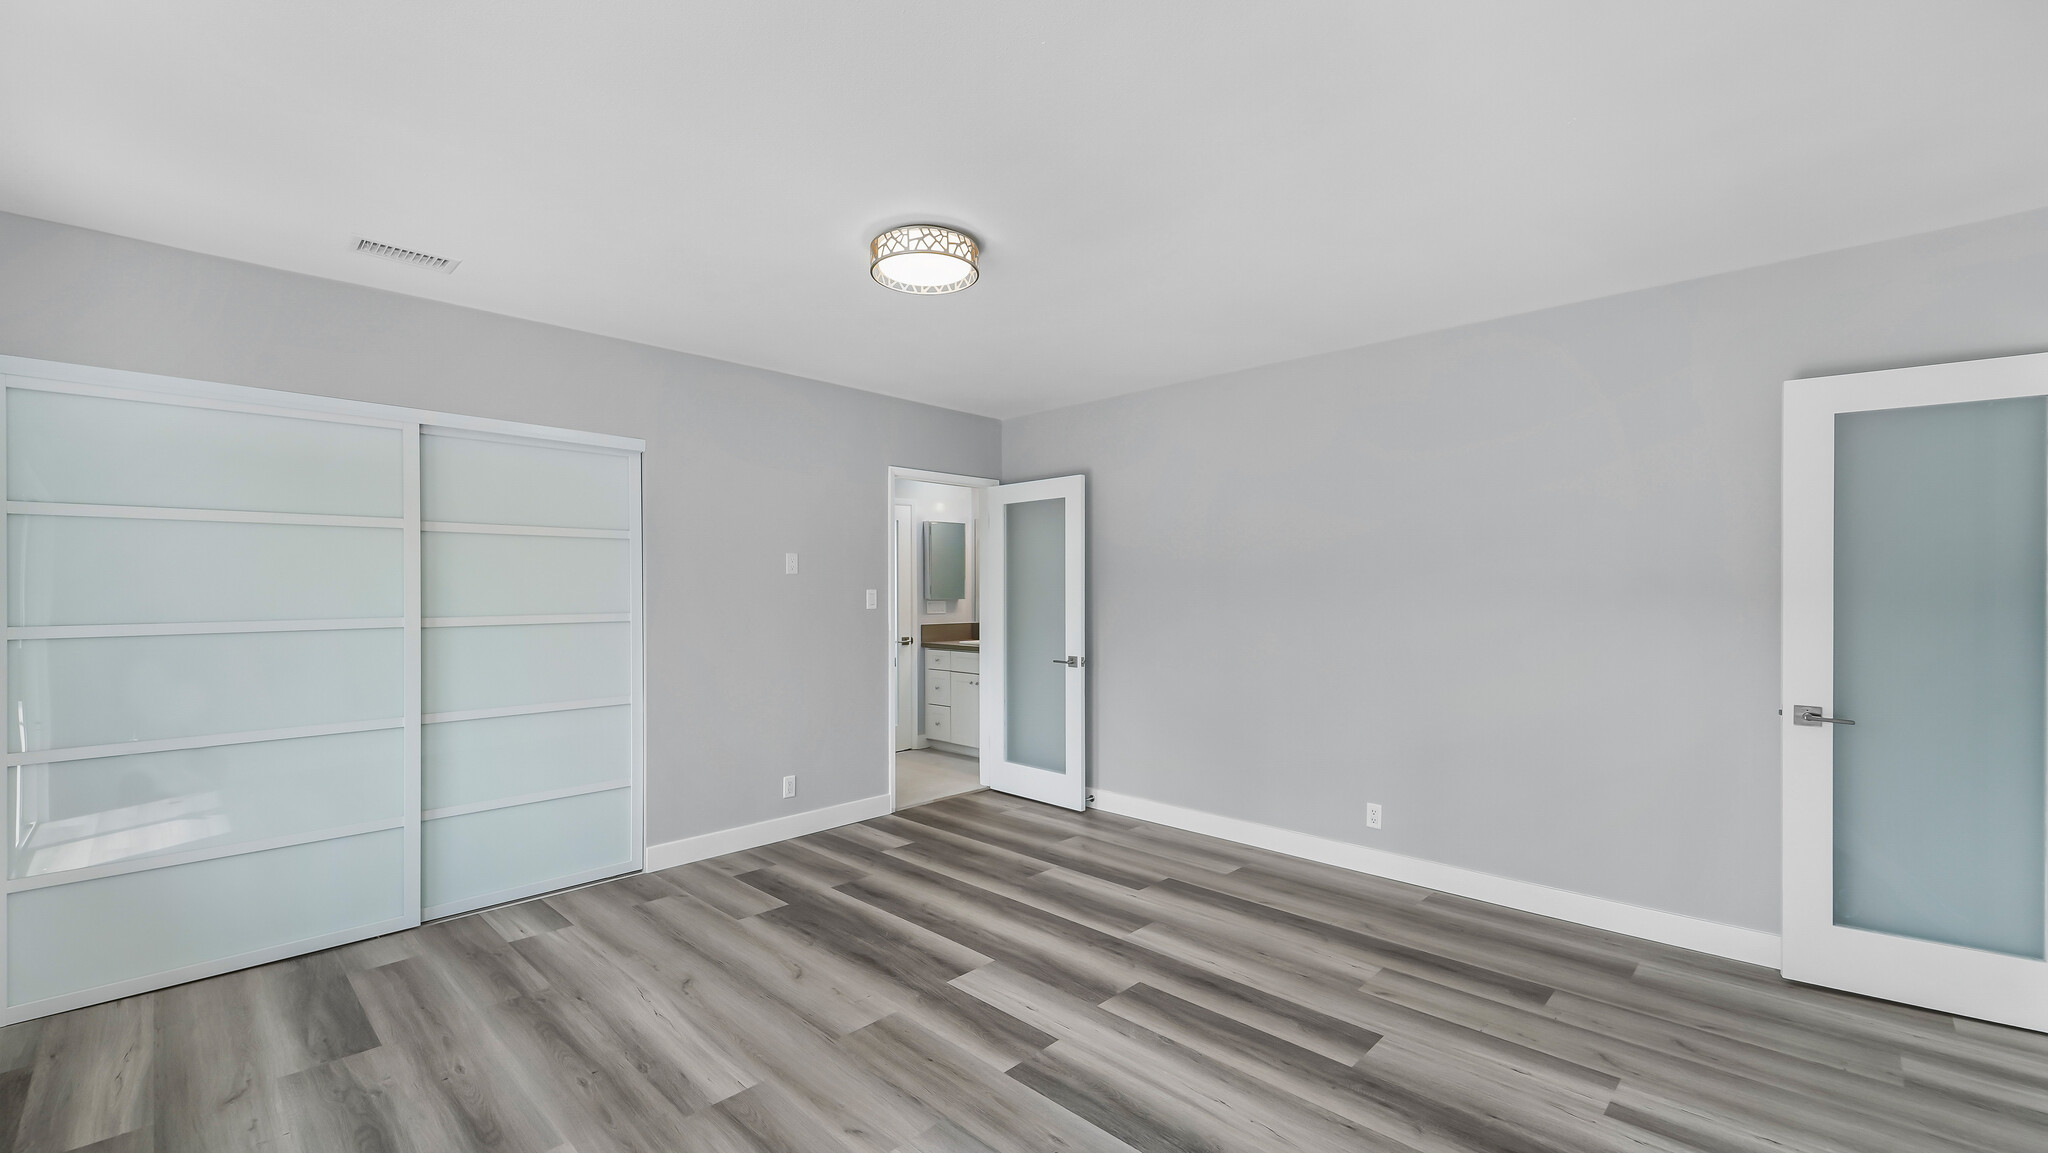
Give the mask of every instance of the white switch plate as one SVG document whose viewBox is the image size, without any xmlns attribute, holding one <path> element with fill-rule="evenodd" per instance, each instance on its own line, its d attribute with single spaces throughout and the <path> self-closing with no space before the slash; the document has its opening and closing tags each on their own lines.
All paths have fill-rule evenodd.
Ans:
<svg viewBox="0 0 2048 1153">
<path fill-rule="evenodd" d="M 798 572 L 798 554 L 793 552 L 785 554 L 785 575 L 796 575 Z"/>
<path fill-rule="evenodd" d="M 786 799 L 796 797 L 796 779 L 794 775 L 782 777 L 782 797 Z"/>
<path fill-rule="evenodd" d="M 865 608 L 871 610 L 877 608 L 877 590 L 873 589 L 867 589 L 865 596 Z"/>
<path fill-rule="evenodd" d="M 1366 810 L 1367 814 L 1366 821 L 1368 828 L 1375 829 L 1382 829 L 1383 816 L 1381 806 L 1377 803 L 1368 803 Z"/>
</svg>

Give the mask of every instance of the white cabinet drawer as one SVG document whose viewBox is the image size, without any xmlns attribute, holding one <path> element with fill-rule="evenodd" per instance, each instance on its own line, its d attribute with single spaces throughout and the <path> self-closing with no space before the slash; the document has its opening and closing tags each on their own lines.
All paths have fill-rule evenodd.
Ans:
<svg viewBox="0 0 2048 1153">
<path fill-rule="evenodd" d="M 950 705 L 952 701 L 952 683 L 954 674 L 936 671 L 927 673 L 925 691 L 925 702 L 930 705 Z"/>
<path fill-rule="evenodd" d="M 925 730 L 927 738 L 949 741 L 953 739 L 950 707 L 936 705 L 928 705 L 925 710 Z"/>
<path fill-rule="evenodd" d="M 979 652 L 951 652 L 949 668 L 953 671 L 959 673 L 979 673 Z"/>
<path fill-rule="evenodd" d="M 933 670 L 948 670 L 952 667 L 950 658 L 954 655 L 948 651 L 926 648 L 924 652 L 924 667 Z"/>
</svg>

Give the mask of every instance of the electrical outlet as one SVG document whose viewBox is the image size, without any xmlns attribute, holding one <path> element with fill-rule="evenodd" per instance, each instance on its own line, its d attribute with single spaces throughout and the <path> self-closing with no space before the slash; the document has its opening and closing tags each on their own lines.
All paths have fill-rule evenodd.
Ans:
<svg viewBox="0 0 2048 1153">
<path fill-rule="evenodd" d="M 798 572 L 798 554 L 793 552 L 785 553 L 785 575 L 796 575 Z"/>
<path fill-rule="evenodd" d="M 869 611 L 877 608 L 877 589 L 867 589 L 865 595 L 865 606 Z"/>
<path fill-rule="evenodd" d="M 1379 829 L 1383 827 L 1383 816 L 1381 804 L 1376 803 L 1368 803 L 1366 807 L 1366 824 L 1369 829 Z"/>
<path fill-rule="evenodd" d="M 782 778 L 781 796 L 785 799 L 794 798 L 796 794 L 796 778 L 793 774 Z"/>
</svg>

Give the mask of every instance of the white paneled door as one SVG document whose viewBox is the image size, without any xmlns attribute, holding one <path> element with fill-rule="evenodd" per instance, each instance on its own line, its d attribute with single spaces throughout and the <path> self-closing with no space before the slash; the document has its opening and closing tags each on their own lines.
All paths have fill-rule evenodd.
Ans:
<svg viewBox="0 0 2048 1153">
<path fill-rule="evenodd" d="M 639 442 L 135 374 L 0 357 L 4 432 L 8 860 L 0 907 L 0 1021 L 21 1020 L 403 928 L 440 915 L 640 867 Z"/>
</svg>

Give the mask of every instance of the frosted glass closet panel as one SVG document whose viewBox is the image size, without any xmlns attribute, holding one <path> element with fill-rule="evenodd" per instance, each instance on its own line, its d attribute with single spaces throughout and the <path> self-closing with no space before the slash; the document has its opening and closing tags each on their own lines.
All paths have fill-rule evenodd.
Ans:
<svg viewBox="0 0 2048 1153">
<path fill-rule="evenodd" d="M 422 435 L 423 609 L 427 622 L 423 643 L 422 868 L 425 915 L 441 916 L 630 870 L 640 858 L 636 785 L 637 582 L 638 455 L 432 433 Z"/>
<path fill-rule="evenodd" d="M 426 613 L 435 618 L 535 614 L 623 614 L 630 601 L 631 541 L 618 539 L 442 532 L 429 532 L 423 537 Z"/>
<path fill-rule="evenodd" d="M 308 727 L 386 722 L 394 725 L 404 716 L 403 637 L 399 627 L 365 629 L 16 640 L 8 641 L 9 752 L 36 751 L 180 738 L 204 738 Z"/>
<path fill-rule="evenodd" d="M 82 1004 L 396 928 L 413 916 L 407 852 L 405 433 L 399 425 L 302 418 L 35 387 L 11 378 L 6 393 L 7 820 L 5 999 L 10 1016 Z"/>
<path fill-rule="evenodd" d="M 403 534 L 399 529 L 131 519 L 45 515 L 8 517 L 7 584 L 14 622 L 26 626 L 161 622 L 321 620 L 338 618 L 397 617 L 403 613 Z"/>
<path fill-rule="evenodd" d="M 7 807 L 10 826 L 21 827 L 17 807 L 41 815 L 11 847 L 8 877 L 29 877 L 135 859 L 314 833 L 325 829 L 400 822 L 405 814 L 402 729 L 383 729 L 336 735 L 13 766 L 7 770 Z"/>
<path fill-rule="evenodd" d="M 21 501 L 400 518 L 403 514 L 402 437 L 396 428 L 14 388 L 8 394 L 7 499 Z"/>
<path fill-rule="evenodd" d="M 544 445 L 429 433 L 422 438 L 423 516 L 430 522 L 581 528 L 622 531 L 633 528 L 638 503 L 639 465 L 638 454 L 560 448 Z"/>
</svg>

